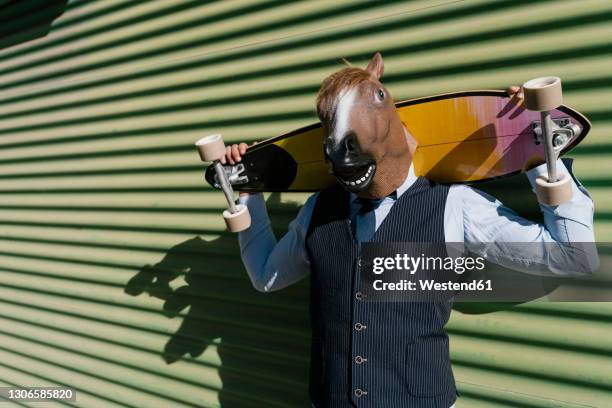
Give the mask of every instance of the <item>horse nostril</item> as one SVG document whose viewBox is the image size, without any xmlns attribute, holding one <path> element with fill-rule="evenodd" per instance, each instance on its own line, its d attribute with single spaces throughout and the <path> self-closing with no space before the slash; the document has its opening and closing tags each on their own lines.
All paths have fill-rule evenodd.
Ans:
<svg viewBox="0 0 612 408">
<path fill-rule="evenodd" d="M 351 154 L 355 154 L 359 152 L 359 146 L 356 139 L 356 135 L 354 132 L 350 131 L 345 135 L 344 140 L 345 148 L 347 153 Z"/>
</svg>

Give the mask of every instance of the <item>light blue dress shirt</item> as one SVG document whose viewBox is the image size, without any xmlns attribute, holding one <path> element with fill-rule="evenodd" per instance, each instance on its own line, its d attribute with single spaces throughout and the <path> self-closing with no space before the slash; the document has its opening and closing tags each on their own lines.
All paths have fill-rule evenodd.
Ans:
<svg viewBox="0 0 612 408">
<path fill-rule="evenodd" d="M 565 276 L 591 273 L 598 268 L 598 258 L 595 245 L 582 245 L 594 242 L 593 219 L 594 205 L 584 187 L 572 181 L 573 195 L 571 201 L 558 206 L 540 205 L 544 220 L 541 224 L 523 218 L 491 196 L 467 185 L 457 184 L 450 187 L 445 205 L 444 222 L 445 241 L 463 243 L 466 250 L 479 256 L 486 256 L 489 261 L 517 270 L 543 275 Z M 256 290 L 267 292 L 280 289 L 301 280 L 309 273 L 310 265 L 305 244 L 306 235 L 318 193 L 309 198 L 289 226 L 287 233 L 278 242 L 272 231 L 263 196 L 259 194 L 239 197 L 239 202 L 248 206 L 253 222 L 249 229 L 238 234 L 242 260 Z M 379 227 L 395 203 L 396 198 L 386 197 L 378 207 L 372 211 L 355 217 L 355 233 L 359 242 L 367 242 Z M 396 191 L 398 199 L 415 181 L 416 177 L 412 165 L 405 181 Z M 545 164 L 526 172 L 533 189 L 537 175 L 546 174 Z M 509 243 L 529 243 L 529 253 L 517 253 L 515 246 L 513 251 Z M 564 243 L 552 258 L 547 244 Z M 359 206 L 355 195 L 351 195 L 351 212 L 356 215 Z M 559 173 L 570 174 L 560 159 L 557 163 Z"/>
</svg>

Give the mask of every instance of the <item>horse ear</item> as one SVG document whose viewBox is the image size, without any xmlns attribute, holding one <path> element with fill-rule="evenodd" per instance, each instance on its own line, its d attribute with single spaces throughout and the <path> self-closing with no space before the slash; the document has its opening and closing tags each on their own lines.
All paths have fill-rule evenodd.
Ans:
<svg viewBox="0 0 612 408">
<path fill-rule="evenodd" d="M 379 51 L 372 58 L 368 64 L 365 70 L 377 79 L 380 79 L 383 73 L 384 69 L 384 65 L 382 57 Z"/>
</svg>

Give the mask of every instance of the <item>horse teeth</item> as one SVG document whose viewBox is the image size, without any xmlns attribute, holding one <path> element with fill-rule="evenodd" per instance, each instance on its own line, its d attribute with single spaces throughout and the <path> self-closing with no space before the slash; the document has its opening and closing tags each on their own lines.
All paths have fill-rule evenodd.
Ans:
<svg viewBox="0 0 612 408">
<path fill-rule="evenodd" d="M 355 185 L 355 182 L 350 182 L 350 185 L 353 186 Z"/>
<path fill-rule="evenodd" d="M 356 181 L 356 184 L 361 184 L 362 180 L 360 179 Z"/>
</svg>

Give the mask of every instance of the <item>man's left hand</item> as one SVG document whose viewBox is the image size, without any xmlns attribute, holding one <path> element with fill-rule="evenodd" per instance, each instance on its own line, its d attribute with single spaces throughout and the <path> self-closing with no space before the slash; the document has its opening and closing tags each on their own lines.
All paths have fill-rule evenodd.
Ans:
<svg viewBox="0 0 612 408">
<path fill-rule="evenodd" d="M 513 85 L 509 87 L 508 87 L 506 91 L 510 97 L 516 96 L 517 99 L 524 99 L 524 95 L 523 90 L 521 86 Z"/>
</svg>

